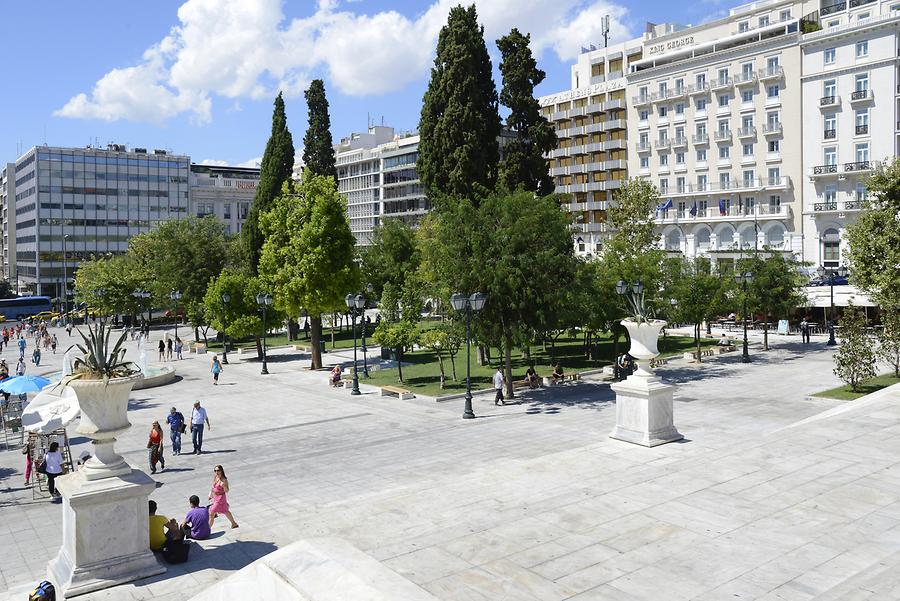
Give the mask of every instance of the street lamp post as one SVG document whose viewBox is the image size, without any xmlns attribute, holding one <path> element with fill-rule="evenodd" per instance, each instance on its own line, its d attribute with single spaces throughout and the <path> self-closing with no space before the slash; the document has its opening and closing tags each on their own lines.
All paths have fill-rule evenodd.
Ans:
<svg viewBox="0 0 900 601">
<path fill-rule="evenodd" d="M 256 301 L 261 308 L 263 313 L 263 348 L 262 367 L 261 374 L 266 375 L 269 373 L 267 367 L 267 352 L 266 335 L 267 329 L 266 324 L 267 308 L 272 305 L 273 299 L 270 294 L 262 292 L 256 295 Z"/>
<path fill-rule="evenodd" d="M 836 277 L 846 278 L 848 270 L 843 264 L 835 270 L 826 269 L 823 265 L 818 267 L 817 272 L 821 278 L 828 274 L 830 289 L 830 310 L 828 318 L 829 338 L 826 345 L 833 346 L 837 344 L 835 337 L 834 320 L 834 313 L 835 309 L 834 300 L 834 285 Z"/>
<path fill-rule="evenodd" d="M 465 407 L 463 415 L 463 419 L 471 419 L 475 418 L 472 405 L 471 383 L 470 376 L 470 344 L 471 334 L 470 329 L 472 313 L 480 311 L 484 307 L 487 295 L 477 292 L 468 297 L 460 293 L 454 293 L 451 297 L 451 304 L 456 311 L 466 311 L 466 342 L 467 348 L 466 381 Z"/>
<path fill-rule="evenodd" d="M 227 326 L 226 321 L 226 306 L 230 300 L 230 295 L 226 292 L 221 293 L 222 309 L 222 325 L 223 353 L 222 364 L 228 364 L 227 352 L 228 348 L 226 330 Z"/>
<path fill-rule="evenodd" d="M 373 291 L 373 284 L 367 283 L 365 294 L 362 295 L 363 299 L 363 303 L 361 319 L 361 326 L 362 330 L 361 341 L 361 352 L 362 350 L 364 360 L 363 365 L 363 373 L 364 377 L 369 378 L 369 373 L 367 367 L 367 357 L 366 334 L 365 310 L 368 304 L 368 297 Z"/>
<path fill-rule="evenodd" d="M 148 305 L 148 317 L 147 328 L 149 333 L 149 328 L 151 323 L 152 315 L 152 310 L 149 306 L 149 298 L 151 297 L 151 293 L 149 291 L 141 289 L 137 289 L 131 294 L 137 299 L 141 299 L 137 302 L 145 301 Z"/>
<path fill-rule="evenodd" d="M 345 303 L 349 311 L 351 318 L 354 346 L 353 370 L 353 374 L 351 395 L 360 395 L 358 376 L 358 369 L 356 337 L 356 329 L 355 324 L 357 314 L 361 314 L 365 305 L 365 299 L 360 293 L 359 295 L 347 294 L 345 298 Z"/>
<path fill-rule="evenodd" d="M 63 313 L 66 314 L 68 320 L 68 301 L 67 268 L 67 241 L 70 235 L 66 234 L 63 237 L 63 280 L 62 284 L 63 302 Z"/>
<path fill-rule="evenodd" d="M 179 318 L 178 313 L 178 302 L 182 297 L 182 293 L 179 291 L 173 289 L 170 293 L 170 299 L 174 302 L 175 316 L 175 330 L 174 334 L 176 339 L 178 339 L 177 331 Z"/>
<path fill-rule="evenodd" d="M 736 273 L 734 277 L 736 282 L 742 285 L 743 307 L 742 311 L 743 331 L 743 342 L 742 357 L 741 361 L 748 364 L 750 360 L 748 349 L 747 307 L 747 284 L 752 282 L 753 276 L 751 272 L 744 272 L 742 273 Z"/>
</svg>

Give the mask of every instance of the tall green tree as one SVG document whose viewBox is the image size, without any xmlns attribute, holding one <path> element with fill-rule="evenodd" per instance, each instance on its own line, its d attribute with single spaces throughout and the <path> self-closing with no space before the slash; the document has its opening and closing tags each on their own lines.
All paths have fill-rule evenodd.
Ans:
<svg viewBox="0 0 900 601">
<path fill-rule="evenodd" d="M 218 331 L 225 333 L 231 339 L 253 336 L 259 339 L 263 327 L 261 311 L 255 296 L 267 289 L 267 283 L 256 276 L 251 276 L 241 269 L 227 268 L 211 281 L 203 300 L 203 306 L 207 321 Z M 276 309 L 268 312 L 267 321 L 270 325 L 279 323 L 281 316 Z M 226 304 L 222 302 L 222 293 L 227 293 L 230 299 Z"/>
<path fill-rule="evenodd" d="M 434 200 L 440 200 L 442 196 L 470 199 L 475 203 L 496 183 L 499 155 L 498 139 L 501 129 L 496 88 L 492 76 L 492 66 L 483 35 L 483 27 L 478 24 L 477 14 L 474 4 L 466 8 L 456 6 L 450 10 L 448 20 L 439 35 L 435 60 L 428 88 L 424 96 L 419 125 L 420 139 L 417 169 L 419 177 Z"/>
<path fill-rule="evenodd" d="M 802 305 L 805 298 L 803 291 L 806 281 L 802 271 L 802 264 L 790 257 L 775 251 L 767 257 L 756 255 L 739 261 L 739 270 L 752 273 L 753 278 L 748 290 L 748 303 L 751 310 L 755 309 L 763 314 L 764 350 L 768 350 L 768 325 L 771 318 L 788 317 L 793 309 Z"/>
<path fill-rule="evenodd" d="M 900 377 L 900 311 L 896 308 L 891 307 L 883 309 L 881 315 L 883 327 L 878 336 L 879 341 L 878 356 L 892 366 L 894 370 L 895 377 Z"/>
<path fill-rule="evenodd" d="M 863 289 L 882 307 L 900 308 L 900 221 L 897 217 L 900 212 L 900 158 L 874 172 L 866 185 L 873 199 L 867 201 L 856 222 L 847 228 L 848 254 L 851 282 Z"/>
<path fill-rule="evenodd" d="M 287 125 L 285 109 L 282 95 L 280 91 L 274 103 L 271 133 L 264 152 L 260 168 L 260 178 L 254 199 L 242 230 L 242 236 L 246 246 L 248 263 L 251 273 L 256 274 L 261 250 L 264 241 L 259 225 L 260 215 L 270 209 L 281 190 L 283 183 L 291 178 L 295 154 L 292 137 Z"/>
<path fill-rule="evenodd" d="M 852 391 L 857 392 L 862 381 L 875 377 L 875 367 L 876 353 L 875 346 L 867 330 L 867 324 L 863 311 L 850 304 L 842 314 L 839 331 L 840 345 L 833 358 L 835 365 L 833 372 L 851 387 Z"/>
<path fill-rule="evenodd" d="M 371 245 L 363 248 L 360 253 L 362 278 L 365 282 L 373 285 L 374 298 L 379 299 L 386 283 L 390 282 L 400 288 L 407 278 L 418 270 L 421 259 L 415 231 L 400 219 L 385 219 L 375 228 Z"/>
<path fill-rule="evenodd" d="M 385 285 L 382 295 L 380 306 L 382 318 L 373 335 L 373 339 L 381 346 L 392 349 L 397 361 L 399 382 L 403 382 L 402 364 L 405 352 L 419 341 L 420 334 L 417 324 L 421 316 L 421 297 L 422 289 L 420 283 L 416 277 L 409 277 L 400 288 L 389 282 Z"/>
<path fill-rule="evenodd" d="M 694 324 L 694 335 L 698 362 L 702 361 L 701 342 L 701 324 L 721 311 L 727 302 L 727 294 L 731 287 L 730 272 L 720 273 L 713 270 L 708 258 L 698 257 L 692 260 L 677 259 L 666 262 L 666 298 L 662 299 L 656 310 L 665 310 L 666 316 L 679 322 Z M 676 300 L 675 305 L 666 307 L 666 301 Z"/>
<path fill-rule="evenodd" d="M 312 368 L 317 369 L 321 367 L 320 341 L 322 336 L 322 314 L 345 311 L 344 297 L 347 293 L 357 290 L 359 285 L 359 271 L 354 259 L 354 240 L 347 218 L 345 201 L 337 191 L 335 180 L 328 176 L 316 175 L 306 169 L 301 183 L 288 182 L 272 210 L 263 215 L 261 222 L 263 232 L 266 238 L 260 261 L 260 276 L 273 287 L 276 307 L 295 317 L 304 309 L 309 313 L 312 344 Z"/>
<path fill-rule="evenodd" d="M 552 126 L 540 112 L 540 107 L 534 96 L 534 88 L 545 79 L 546 73 L 538 68 L 529 46 L 530 35 L 524 35 L 514 28 L 509 34 L 496 41 L 501 53 L 500 71 L 502 75 L 502 87 L 499 97 L 500 103 L 509 108 L 510 112 L 506 119 L 507 126 L 516 136 L 504 145 L 498 172 L 500 184 L 511 190 L 521 187 L 545 197 L 554 191 L 554 184 L 545 155 L 558 147 L 558 141 Z"/>
<path fill-rule="evenodd" d="M 304 137 L 303 161 L 306 169 L 316 175 L 330 177 L 337 183 L 337 174 L 332 137 L 330 130 L 329 104 L 325 92 L 324 82 L 320 79 L 314 79 L 304 94 L 307 102 L 308 112 L 308 128 Z"/>
<path fill-rule="evenodd" d="M 139 268 L 131 255 L 124 254 L 105 257 L 97 257 L 80 263 L 75 274 L 75 295 L 78 302 L 86 302 L 89 306 L 113 313 L 138 314 L 147 308 L 145 302 L 136 298 L 132 293 L 137 289 L 145 289 L 149 287 L 152 275 Z"/>
</svg>

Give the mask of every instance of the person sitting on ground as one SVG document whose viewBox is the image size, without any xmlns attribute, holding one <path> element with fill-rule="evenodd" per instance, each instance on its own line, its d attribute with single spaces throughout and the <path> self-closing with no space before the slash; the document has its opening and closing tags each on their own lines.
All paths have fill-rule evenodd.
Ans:
<svg viewBox="0 0 900 601">
<path fill-rule="evenodd" d="M 560 362 L 557 362 L 554 366 L 554 370 L 552 375 L 554 383 L 564 381 L 564 372 Z"/>
<path fill-rule="evenodd" d="M 721 347 L 729 347 L 733 345 L 732 341 L 730 339 L 727 334 L 723 332 L 720 339 L 717 344 Z"/>
<path fill-rule="evenodd" d="M 174 533 L 170 534 L 171 530 L 171 520 L 161 515 L 157 515 L 157 503 L 153 500 L 149 500 L 149 546 L 152 551 L 161 551 L 167 540 L 174 537 Z M 175 531 L 178 531 L 177 522 L 175 526 Z"/>
<path fill-rule="evenodd" d="M 540 379 L 535 370 L 533 364 L 527 368 L 525 375 L 525 381 L 532 389 L 540 386 Z"/>
<path fill-rule="evenodd" d="M 186 515 L 185 519 L 181 527 L 184 537 L 196 540 L 206 540 L 210 535 L 211 530 L 209 522 L 209 513 L 207 507 L 201 507 L 198 495 L 190 495 L 189 502 L 191 508 Z"/>
<path fill-rule="evenodd" d="M 341 365 L 336 365 L 331 371 L 331 375 L 330 382 L 332 387 L 337 387 L 341 385 L 342 371 L 343 371 Z"/>
</svg>

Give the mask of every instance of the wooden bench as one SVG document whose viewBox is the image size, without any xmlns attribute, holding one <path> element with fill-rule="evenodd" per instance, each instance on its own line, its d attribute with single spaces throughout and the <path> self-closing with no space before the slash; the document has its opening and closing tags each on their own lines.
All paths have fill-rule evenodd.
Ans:
<svg viewBox="0 0 900 601">
<path fill-rule="evenodd" d="M 659 366 L 667 364 L 667 359 L 658 357 L 650 360 L 650 367 L 652 368 L 659 367 Z"/>
<path fill-rule="evenodd" d="M 415 395 L 409 390 L 394 386 L 382 386 L 380 389 L 380 397 L 396 395 L 401 400 L 406 400 L 415 398 Z"/>
<path fill-rule="evenodd" d="M 733 345 L 726 346 L 716 346 L 713 354 L 719 354 L 731 352 L 735 351 L 737 348 Z"/>
<path fill-rule="evenodd" d="M 562 379 L 561 383 L 570 382 L 574 382 L 580 380 L 580 373 L 564 373 Z M 544 386 L 552 386 L 557 384 L 556 379 L 552 376 L 546 376 L 542 378 Z"/>
<path fill-rule="evenodd" d="M 526 388 L 530 387 L 527 381 L 523 379 L 524 380 L 514 380 L 512 384 L 513 390 L 517 390 L 522 388 Z"/>
</svg>

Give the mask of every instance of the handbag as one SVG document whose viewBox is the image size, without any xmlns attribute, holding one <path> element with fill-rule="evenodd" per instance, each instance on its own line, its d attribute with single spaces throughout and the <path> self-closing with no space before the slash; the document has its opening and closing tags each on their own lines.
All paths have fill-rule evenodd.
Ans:
<svg viewBox="0 0 900 601">
<path fill-rule="evenodd" d="M 46 460 L 41 460 L 38 464 L 36 468 L 36 472 L 42 474 L 47 474 L 46 464 Z"/>
<path fill-rule="evenodd" d="M 187 427 L 186 423 L 184 422 L 182 422 L 180 426 L 180 431 L 182 434 L 186 433 Z"/>
</svg>

